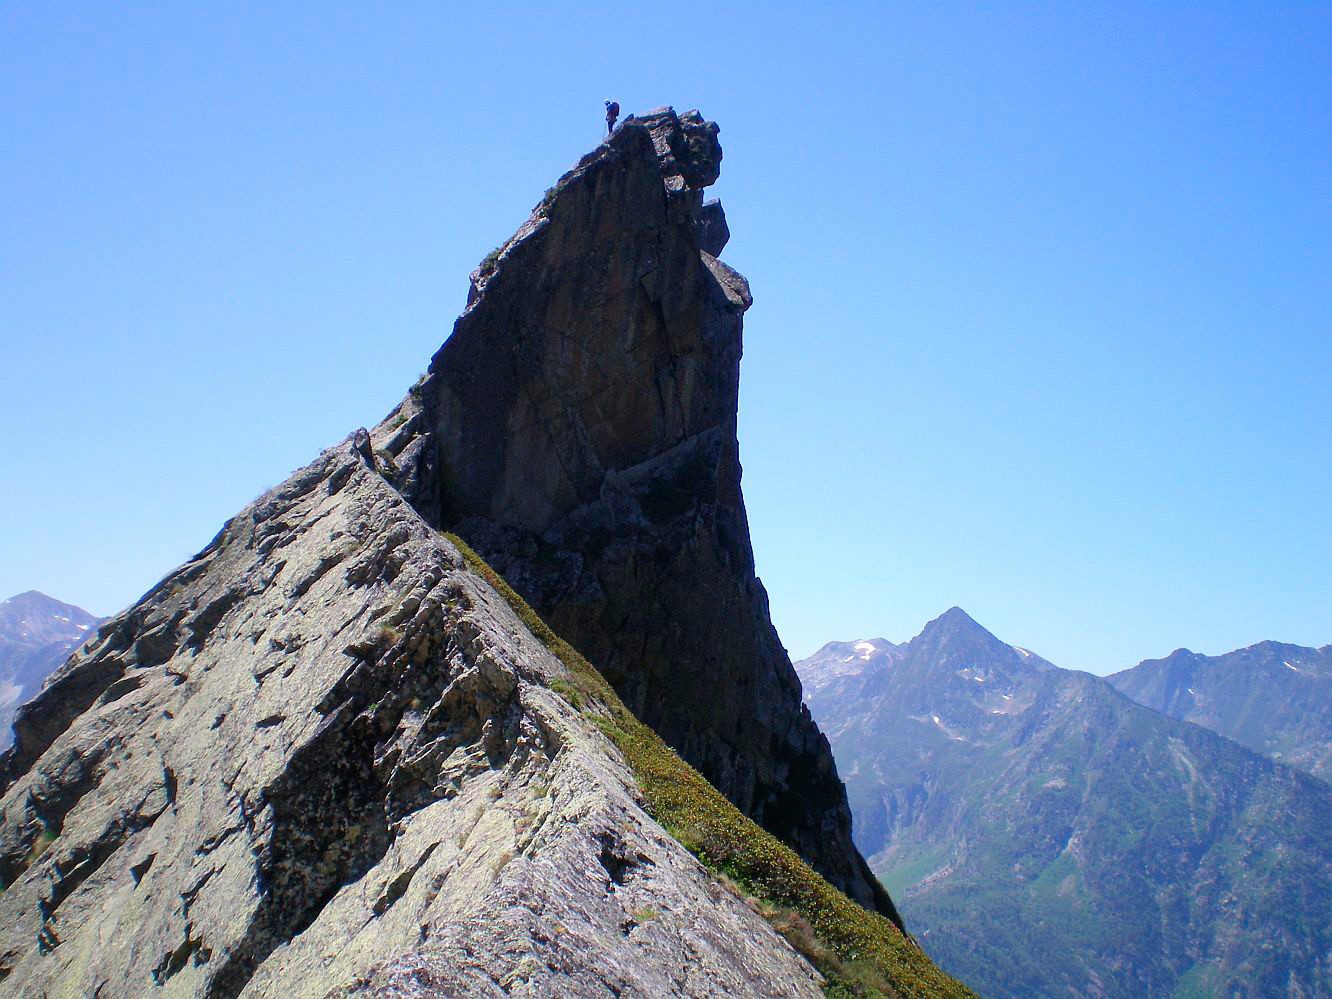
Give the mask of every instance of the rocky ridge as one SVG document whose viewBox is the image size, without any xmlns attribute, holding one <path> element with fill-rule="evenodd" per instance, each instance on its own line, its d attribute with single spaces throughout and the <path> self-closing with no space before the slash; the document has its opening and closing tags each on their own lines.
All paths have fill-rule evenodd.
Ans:
<svg viewBox="0 0 1332 999">
<path fill-rule="evenodd" d="M 446 506 L 478 481 L 527 513 L 558 508 L 505 462 L 505 454 L 535 465 L 542 451 L 521 444 L 522 419 L 494 438 L 456 409 L 458 395 L 488 386 L 505 399 L 508 362 L 526 371 L 533 359 L 496 334 L 487 353 L 467 335 L 374 431 L 360 431 L 236 515 L 204 550 L 101 629 L 17 716 L 15 746 L 1 758 L 0 848 L 0 993 L 20 995 L 341 996 L 818 996 L 827 982 L 802 954 L 839 969 L 821 939 L 848 959 L 880 954 L 867 995 L 969 995 L 938 972 L 888 921 L 854 906 L 712 791 L 684 802 L 706 835 L 690 849 L 718 864 L 774 863 L 796 909 L 786 913 L 740 897 L 654 820 L 640 754 L 660 742 L 643 727 L 620 749 L 616 712 L 580 696 L 579 679 L 518 612 L 504 581 L 481 574 L 439 528 L 469 524 Z M 824 742 L 798 705 L 798 684 L 761 656 L 708 676 L 764 735 L 738 749 L 698 722 L 678 742 L 704 760 L 730 760 L 728 792 L 800 847 L 820 828 L 834 837 L 809 853 L 870 904 L 877 897 L 849 840 L 849 815 Z M 559 249 L 530 239 L 571 203 L 599 218 L 657 209 L 640 187 L 652 176 L 661 207 L 695 204 L 671 225 L 717 249 L 725 220 L 688 193 L 715 141 L 715 126 L 668 111 L 626 128 L 567 176 L 502 252 L 475 275 L 471 302 L 453 338 L 498 308 L 491 290 L 524 254 Z M 708 563 L 700 580 L 734 605 L 716 624 L 748 624 L 738 648 L 777 652 L 743 531 L 718 550 L 718 532 L 739 530 L 738 466 L 722 429 L 682 435 L 683 452 L 717 459 L 719 470 L 683 479 L 737 487 L 705 504 L 684 490 L 693 514 L 672 524 L 694 556 L 739 557 L 729 590 Z M 694 273 L 679 304 L 706 329 L 705 314 L 741 305 L 740 286 L 697 244 L 694 258 L 723 290 Z M 680 568 L 659 575 L 657 632 L 695 619 L 696 607 L 668 603 L 686 584 Z M 645 716 L 677 717 L 660 676 L 636 686 L 623 659 L 621 687 L 655 694 L 637 705 Z M 522 398 L 567 412 L 588 400 L 567 383 L 565 404 L 523 389 Z M 667 759 L 670 794 L 698 778 Z M 807 807 L 791 796 L 802 779 L 825 785 Z M 669 457 L 623 478 L 651 486 Z M 701 380 L 688 410 L 717 413 Z M 601 429 L 631 435 L 633 414 L 620 412 Z M 560 298 L 582 290 L 542 282 L 540 269 L 526 278 Z M 738 311 L 733 340 L 711 344 L 738 362 Z M 614 538 L 587 550 L 586 564 L 600 565 Z M 469 522 L 503 537 L 517 524 Z M 446 432 L 478 445 L 470 450 L 437 439 Z M 580 177 L 612 185 L 592 198 Z M 537 311 L 523 337 L 544 338 Z"/>
<path fill-rule="evenodd" d="M 332 450 L 229 522 L 211 545 L 102 630 L 20 714 L 0 816 L 0 991 L 16 994 L 249 996 L 418 995 L 819 995 L 815 973 L 761 918 L 718 884 L 641 810 L 632 776 L 601 735 L 550 688 L 566 671 L 382 478 L 364 438 Z"/>
<path fill-rule="evenodd" d="M 847 642 L 828 642 L 812 655 L 799 663 L 798 670 L 802 685 L 803 695 L 806 701 L 833 682 L 848 677 L 862 676 L 869 672 L 889 669 L 900 656 L 902 647 L 881 638 Z"/>
<path fill-rule="evenodd" d="M 1207 656 L 1181 648 L 1162 660 L 1149 660 L 1107 678 L 1110 683 L 1137 702 L 1172 717 L 1202 725 L 1271 758 L 1296 766 L 1326 781 L 1332 781 L 1332 646 L 1313 648 L 1268 641 L 1218 656 Z"/>
</svg>

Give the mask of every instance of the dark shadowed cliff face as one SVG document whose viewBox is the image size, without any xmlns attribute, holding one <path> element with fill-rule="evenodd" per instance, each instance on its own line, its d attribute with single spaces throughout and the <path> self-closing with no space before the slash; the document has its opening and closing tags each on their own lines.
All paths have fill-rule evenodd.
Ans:
<svg viewBox="0 0 1332 999">
<path fill-rule="evenodd" d="M 756 577 L 741 491 L 736 426 L 742 315 L 751 302 L 746 280 L 717 259 L 728 232 L 719 203 L 703 204 L 702 189 L 717 180 L 721 155 L 715 124 L 667 109 L 627 123 L 559 182 L 516 235 L 474 273 L 470 305 L 396 419 L 407 418 L 390 447 L 400 465 L 400 485 L 427 519 L 462 534 L 569 640 L 607 675 L 628 705 L 739 806 L 793 846 L 853 898 L 891 913 L 891 905 L 850 843 L 850 812 L 826 742 L 801 705 L 799 682 L 770 622 L 765 591 Z"/>
</svg>

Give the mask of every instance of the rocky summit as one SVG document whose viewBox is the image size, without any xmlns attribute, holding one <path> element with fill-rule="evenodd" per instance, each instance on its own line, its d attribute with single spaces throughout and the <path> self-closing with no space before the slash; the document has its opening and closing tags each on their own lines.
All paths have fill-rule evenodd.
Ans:
<svg viewBox="0 0 1332 999">
<path fill-rule="evenodd" d="M 798 682 L 773 630 L 754 570 L 739 487 L 735 411 L 745 281 L 716 259 L 727 234 L 721 209 L 700 200 L 722 157 L 714 124 L 666 110 L 627 123 L 551 189 L 525 225 L 473 275 L 469 306 L 423 379 L 374 431 L 359 430 L 238 513 L 201 552 L 99 630 L 17 715 L 15 746 L 0 759 L 0 994 L 43 996 L 654 996 L 968 995 L 894 927 L 892 905 L 851 845 L 849 811 L 825 741 L 800 705 Z M 536 613 L 463 539 L 469 540 L 536 606 Z M 856 905 L 812 870 L 802 856 L 867 907 Z M 644 721 L 726 793 L 711 788 Z"/>
<path fill-rule="evenodd" d="M 390 421 L 403 421 L 383 445 L 399 467 L 397 483 L 429 523 L 456 531 L 478 550 L 560 634 L 600 667 L 629 707 L 744 811 L 790 845 L 854 899 L 893 915 L 892 905 L 852 845 L 850 812 L 827 743 L 801 704 L 799 680 L 769 618 L 767 597 L 755 570 L 741 489 L 736 425 L 743 314 L 752 301 L 746 280 L 718 259 L 729 233 L 720 204 L 702 197 L 718 177 L 722 155 L 716 124 L 666 109 L 628 122 L 552 187 L 528 221 L 474 273 L 469 305 L 424 378 Z"/>
</svg>

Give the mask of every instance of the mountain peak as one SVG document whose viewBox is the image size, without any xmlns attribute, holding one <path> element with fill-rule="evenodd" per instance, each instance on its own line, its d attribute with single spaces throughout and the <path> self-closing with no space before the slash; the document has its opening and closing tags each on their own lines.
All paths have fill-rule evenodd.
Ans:
<svg viewBox="0 0 1332 999">
<path fill-rule="evenodd" d="M 1309 917 L 1311 883 L 1320 902 L 1331 865 L 1325 831 L 1332 804 L 1327 786 L 1168 714 L 1251 738 L 1264 753 L 1314 770 L 1330 765 L 1329 714 L 1318 705 L 1316 653 L 1275 651 L 1260 664 L 1249 651 L 1174 670 L 1161 661 L 1115 684 L 1130 697 L 1118 696 L 1104 678 L 1055 668 L 998 641 L 956 607 L 930 623 L 897 663 L 868 684 L 831 685 L 808 700 L 811 711 L 828 732 L 848 782 L 859 844 L 905 905 L 905 915 L 934 952 L 988 996 L 1183 993 L 1193 981 L 1178 978 L 1189 965 L 1211 969 L 1201 991 L 1217 995 L 1327 994 L 1325 920 Z M 1022 946 L 986 940 L 1015 910 L 1026 913 Z M 1189 961 L 1180 962 L 1178 940 L 1201 941 Z M 1196 878 L 1200 856 L 1209 857 L 1207 879 Z M 1235 920 L 1236 911 L 1262 913 L 1261 918 Z M 1196 794 L 1201 775 L 1208 793 Z"/>
<path fill-rule="evenodd" d="M 720 203 L 703 201 L 703 190 L 717 180 L 722 156 L 717 126 L 696 112 L 665 108 L 628 120 L 557 182 L 519 230 L 474 272 L 469 303 L 421 381 L 371 438 L 394 461 L 393 481 L 427 522 L 462 536 L 562 636 L 600 668 L 627 705 L 731 799 L 861 903 L 890 913 L 891 905 L 854 850 L 845 800 L 830 752 L 801 705 L 801 685 L 771 622 L 766 595 L 757 579 L 741 487 L 737 418 L 744 313 L 752 300 L 745 279 L 719 259 L 728 232 Z"/>
<path fill-rule="evenodd" d="M 0 602 L 0 750 L 7 749 L 12 739 L 11 723 L 18 708 L 36 694 L 47 677 L 67 659 L 71 651 L 95 635 L 100 621 L 80 608 L 60 601 L 36 590 L 29 590 Z"/>
<path fill-rule="evenodd" d="M 981 625 L 961 608 L 955 606 L 931 621 L 904 648 L 912 650 L 908 658 L 914 662 L 930 664 L 931 670 L 941 667 L 953 670 L 978 667 L 982 665 L 1014 674 L 1050 670 L 1056 667 L 1040 656 L 1027 649 L 1008 644 Z"/>
<path fill-rule="evenodd" d="M 959 606 L 955 605 L 947 610 L 935 620 L 941 621 L 965 623 L 979 627 L 976 621 L 964 610 Z"/>
<path fill-rule="evenodd" d="M 879 638 L 856 639 L 845 641 L 833 641 L 826 643 L 816 652 L 814 656 L 835 655 L 845 657 L 868 658 L 877 653 L 897 648 L 896 644 L 878 636 Z"/>
<path fill-rule="evenodd" d="M 823 912 L 854 927 L 854 956 L 914 961 L 893 904 L 854 846 L 845 790 L 775 630 L 754 564 L 741 489 L 736 422 L 743 314 L 750 301 L 744 279 L 716 259 L 726 232 L 720 207 L 701 202 L 721 160 L 715 124 L 667 109 L 627 123 L 557 183 L 518 232 L 476 270 L 467 307 L 422 378 L 382 424 L 355 432 L 239 512 L 200 553 L 100 630 L 17 715 L 15 746 L 0 758 L 6 785 L 0 855 L 0 939 L 9 987 L 24 994 L 132 994 L 149 978 L 182 995 L 270 995 L 319 966 L 310 990 L 474 995 L 518 978 L 532 994 L 819 995 L 805 959 L 648 817 L 657 781 L 697 781 L 658 736 L 714 784 L 701 799 L 726 831 L 690 841 L 744 844 L 761 879 L 802 877 Z M 620 736 L 671 762 L 661 778 Z M 97 948 L 134 927 L 134 947 Z M 791 863 L 779 839 L 822 874 Z M 650 901 L 653 925 L 630 939 Z"/>
<path fill-rule="evenodd" d="M 0 638 L 28 646 L 86 639 L 99 619 L 77 606 L 60 601 L 36 590 L 28 590 L 0 602 Z"/>
<path fill-rule="evenodd" d="M 0 602 L 0 607 L 19 605 L 34 607 L 66 607 L 70 606 L 38 590 L 31 589 L 12 596 Z"/>
<path fill-rule="evenodd" d="M 941 634 L 964 635 L 1001 644 L 1000 640 L 981 625 L 964 610 L 958 606 L 954 606 L 926 624 L 919 637 L 932 636 Z"/>
<path fill-rule="evenodd" d="M 1147 660 L 1106 679 L 1120 691 L 1148 708 L 1213 730 L 1260 753 L 1301 768 L 1326 781 L 1332 774 L 1332 703 L 1328 682 L 1332 677 L 1332 657 L 1328 651 L 1267 640 L 1214 657 L 1181 649 L 1162 659 Z"/>
</svg>

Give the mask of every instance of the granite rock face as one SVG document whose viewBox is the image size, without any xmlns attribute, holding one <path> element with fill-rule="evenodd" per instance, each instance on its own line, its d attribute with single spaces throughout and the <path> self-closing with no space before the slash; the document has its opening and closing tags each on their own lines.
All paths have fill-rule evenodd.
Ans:
<svg viewBox="0 0 1332 999">
<path fill-rule="evenodd" d="M 819 996 L 818 977 L 794 950 L 644 813 L 627 766 L 594 726 L 549 689 L 565 670 L 384 478 L 387 469 L 362 431 L 238 514 L 207 548 L 99 632 L 18 715 L 16 745 L 4 758 L 7 786 L 0 812 L 0 994 L 31 996 L 478 996 Z"/>
<path fill-rule="evenodd" d="M 475 272 L 468 308 L 395 419 L 402 422 L 386 447 L 400 467 L 396 482 L 430 523 L 459 532 L 569 641 L 601 669 L 630 707 L 740 808 L 793 847 L 850 897 L 894 916 L 892 905 L 851 843 L 851 817 L 827 742 L 801 704 L 799 681 L 771 623 L 765 592 L 755 573 L 740 480 L 736 427 L 742 315 L 752 302 L 746 280 L 717 258 L 729 235 L 719 202 L 703 203 L 703 190 L 718 178 L 721 156 L 716 124 L 665 109 L 627 122 L 560 180 L 517 233 Z"/>
<path fill-rule="evenodd" d="M 715 124 L 666 110 L 627 124 L 560 181 L 517 234 L 474 274 L 469 306 L 424 378 L 377 428 L 359 431 L 235 516 L 205 549 L 97 632 L 16 715 L 14 746 L 0 758 L 0 996 L 377 996 L 821 996 L 822 979 L 787 941 L 648 816 L 626 760 L 589 717 L 555 692 L 570 676 L 440 532 L 457 527 L 622 691 L 626 701 L 729 796 L 862 903 L 896 914 L 851 843 L 849 810 L 826 743 L 800 705 L 798 681 L 772 627 L 753 565 L 740 490 L 735 431 L 741 315 L 750 302 L 745 280 L 716 259 L 728 236 L 720 206 L 701 203 L 720 166 Z"/>
</svg>

